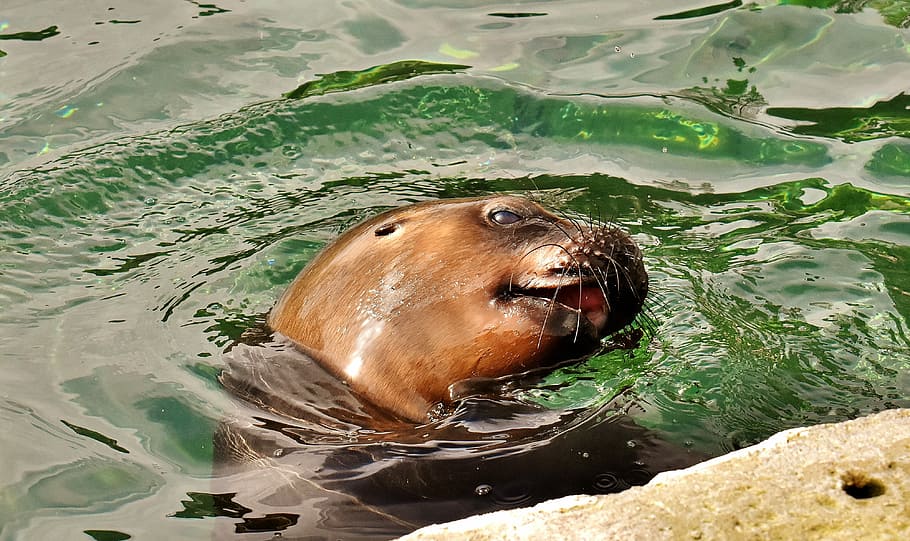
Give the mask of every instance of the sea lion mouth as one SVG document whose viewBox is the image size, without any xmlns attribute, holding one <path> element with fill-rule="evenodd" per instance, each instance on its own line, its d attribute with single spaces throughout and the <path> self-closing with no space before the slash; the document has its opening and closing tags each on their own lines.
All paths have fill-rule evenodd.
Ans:
<svg viewBox="0 0 910 541">
<path fill-rule="evenodd" d="M 518 296 L 539 298 L 584 316 L 600 334 L 607 325 L 609 305 L 601 285 L 595 281 L 576 280 L 568 283 L 561 279 L 560 283 L 552 284 L 544 284 L 536 283 L 521 287 L 512 286 L 508 291 L 508 295 L 514 297 Z"/>
</svg>

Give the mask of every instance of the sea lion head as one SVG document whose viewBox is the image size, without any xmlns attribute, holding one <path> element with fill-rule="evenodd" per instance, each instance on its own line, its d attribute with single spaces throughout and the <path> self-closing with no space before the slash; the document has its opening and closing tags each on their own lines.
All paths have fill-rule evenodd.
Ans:
<svg viewBox="0 0 910 541">
<path fill-rule="evenodd" d="M 590 354 L 599 347 L 601 339 L 630 323 L 641 309 L 649 285 L 640 250 L 628 234 L 613 226 L 594 225 L 556 216 L 530 200 L 512 195 L 480 198 L 432 201 L 391 210 L 357 225 L 324 249 L 297 277 L 268 316 L 269 327 L 289 338 L 297 347 L 345 382 L 362 397 L 404 419 L 425 422 L 433 406 L 450 401 L 450 385 L 465 379 L 506 376 Z"/>
</svg>

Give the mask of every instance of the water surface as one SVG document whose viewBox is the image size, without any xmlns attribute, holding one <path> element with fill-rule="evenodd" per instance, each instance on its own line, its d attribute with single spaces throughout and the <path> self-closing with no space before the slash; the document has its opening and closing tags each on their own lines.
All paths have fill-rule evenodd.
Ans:
<svg viewBox="0 0 910 541">
<path fill-rule="evenodd" d="M 238 406 L 215 381 L 225 347 L 261 318 L 300 268 L 345 227 L 390 207 L 416 201 L 505 191 L 529 194 L 553 207 L 608 218 L 626 226 L 643 245 L 652 278 L 654 333 L 635 350 L 614 352 L 563 369 L 515 396 L 558 412 L 615 407 L 666 441 L 710 456 L 753 443 L 783 428 L 850 418 L 888 408 L 910 406 L 910 275 L 910 19 L 901 1 L 841 2 L 640 2 L 634 6 L 601 2 L 398 1 L 346 3 L 221 2 L 101 3 L 16 2 L 0 14 L 0 277 L 0 421 L 4 430 L 0 482 L 0 537 L 7 539 L 209 538 L 217 520 L 206 515 L 212 508 L 212 433 Z M 480 479 L 461 488 L 462 511 L 473 505 Z M 545 466 L 572 470 L 573 461 Z"/>
</svg>

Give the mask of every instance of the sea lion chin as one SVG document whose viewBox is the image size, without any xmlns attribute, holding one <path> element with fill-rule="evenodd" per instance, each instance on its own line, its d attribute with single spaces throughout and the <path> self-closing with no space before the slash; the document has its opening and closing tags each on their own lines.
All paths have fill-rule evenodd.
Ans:
<svg viewBox="0 0 910 541">
<path fill-rule="evenodd" d="M 350 386 L 359 396 L 402 419 L 424 423 L 434 408 L 451 401 L 450 386 L 465 379 L 502 377 L 588 355 L 600 346 L 601 339 L 630 323 L 640 311 L 649 286 L 640 251 L 629 235 L 614 226 L 594 225 L 556 216 L 530 200 L 514 196 L 487 197 L 426 202 L 391 210 L 357 225 L 324 249 L 295 279 L 268 316 L 268 327 L 290 339 L 296 347 Z"/>
</svg>

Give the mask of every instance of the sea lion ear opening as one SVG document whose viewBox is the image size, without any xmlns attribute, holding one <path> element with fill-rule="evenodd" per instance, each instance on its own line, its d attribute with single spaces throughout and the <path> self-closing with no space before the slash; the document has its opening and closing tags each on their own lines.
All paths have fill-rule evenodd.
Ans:
<svg viewBox="0 0 910 541">
<path fill-rule="evenodd" d="M 395 222 L 384 224 L 378 227 L 374 230 L 374 234 L 378 237 L 387 236 L 395 232 L 400 228 L 400 224 Z"/>
</svg>

